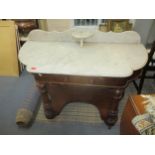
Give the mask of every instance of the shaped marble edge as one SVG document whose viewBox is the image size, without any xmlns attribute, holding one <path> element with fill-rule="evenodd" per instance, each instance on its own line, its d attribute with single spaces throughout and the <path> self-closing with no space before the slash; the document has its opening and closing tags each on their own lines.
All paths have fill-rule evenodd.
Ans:
<svg viewBox="0 0 155 155">
<path fill-rule="evenodd" d="M 145 54 L 145 47 L 140 43 L 141 41 L 140 37 L 138 33 L 134 31 L 127 31 L 119 33 L 111 32 L 103 32 L 96 30 L 93 29 L 94 33 L 91 37 L 85 40 L 85 42 L 95 43 L 119 44 L 138 44 L 138 51 L 142 51 L 143 55 L 141 59 L 141 63 L 136 61 L 135 58 L 132 58 L 131 62 L 133 61 L 136 63 L 128 65 L 127 67 L 129 72 L 123 75 L 121 74 L 112 73 L 113 76 L 118 77 L 129 76 L 130 73 L 130 76 L 133 72 L 134 71 L 144 66 L 147 60 L 147 51 Z M 75 38 L 72 37 L 72 32 L 76 31 L 75 27 L 74 29 L 70 29 L 66 31 L 62 32 L 52 31 L 54 32 L 49 32 L 41 30 L 35 30 L 31 31 L 28 37 L 28 43 L 25 43 L 23 47 L 21 49 L 18 56 L 21 62 L 26 65 L 28 71 L 31 72 L 35 73 L 35 71 L 34 69 L 33 72 L 30 68 L 33 66 L 27 62 L 29 61 L 27 61 L 30 56 L 30 60 L 31 58 L 32 57 L 34 52 L 33 53 L 29 55 L 30 51 L 35 47 L 35 43 L 34 45 L 33 42 L 36 42 L 37 47 L 41 42 L 45 42 L 49 43 L 52 42 L 70 42 L 71 44 L 76 41 Z M 48 65 L 40 66 L 40 68 L 36 73 L 42 73 L 43 69 L 47 74 L 50 70 L 50 68 L 51 66 L 47 64 Z M 44 43 L 38 47 L 43 47 L 45 46 Z M 140 53 L 141 52 L 138 52 L 138 56 Z M 130 55 L 128 56 L 131 60 Z M 96 74 L 95 72 L 94 76 Z M 107 74 L 104 75 L 107 76 Z"/>
<path fill-rule="evenodd" d="M 113 31 L 106 32 L 102 32 L 98 30 L 89 28 L 90 29 L 86 28 L 82 30 L 84 31 L 87 30 L 93 31 L 94 35 L 93 35 L 89 38 L 84 41 L 86 42 L 103 43 L 140 43 L 141 41 L 140 35 L 137 32 L 133 31 L 128 31 L 117 33 L 119 32 L 111 32 Z M 77 39 L 73 38 L 72 33 L 77 30 L 78 32 L 78 28 L 73 28 L 62 32 L 54 31 L 48 32 L 50 31 L 36 30 L 32 30 L 28 36 L 28 41 L 48 42 L 52 41 L 55 42 L 75 42 L 76 40 Z"/>
</svg>

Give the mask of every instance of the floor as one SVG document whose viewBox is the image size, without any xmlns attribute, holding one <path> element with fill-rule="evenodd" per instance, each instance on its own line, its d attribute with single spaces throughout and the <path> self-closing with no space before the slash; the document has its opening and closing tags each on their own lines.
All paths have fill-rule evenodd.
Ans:
<svg viewBox="0 0 155 155">
<path fill-rule="evenodd" d="M 119 118 L 115 126 L 110 129 L 109 130 L 100 118 L 97 109 L 93 106 L 89 104 L 83 103 L 76 104 L 72 103 L 68 104 L 63 110 L 59 116 L 52 120 L 48 120 L 44 117 L 42 105 L 41 107 L 41 100 L 39 106 L 35 119 L 30 127 L 25 128 L 16 126 L 15 119 L 17 110 L 21 107 L 22 98 L 25 94 L 25 92 L 22 88 L 31 84 L 34 80 L 32 76 L 26 72 L 23 72 L 20 78 L 12 77 L 0 77 L 0 133 L 1 135 L 5 134 L 5 135 L 9 134 L 18 135 L 28 134 L 32 135 L 36 134 L 47 135 L 47 134 L 54 135 L 107 135 L 120 135 L 119 125 L 120 127 L 120 120 L 122 112 L 128 97 L 131 94 L 137 94 L 133 83 L 130 83 L 126 90 L 125 94 L 119 105 Z M 155 80 L 147 79 L 144 84 L 143 93 L 155 93 Z"/>
</svg>

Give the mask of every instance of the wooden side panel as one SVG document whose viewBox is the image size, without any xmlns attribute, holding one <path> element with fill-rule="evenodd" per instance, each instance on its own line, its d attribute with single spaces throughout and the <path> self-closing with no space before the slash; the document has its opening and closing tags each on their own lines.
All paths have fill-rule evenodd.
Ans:
<svg viewBox="0 0 155 155">
<path fill-rule="evenodd" d="M 16 29 L 15 25 L 13 21 L 0 21 L 0 76 L 19 76 L 19 70 L 18 61 L 17 52 L 16 35 Z"/>
<path fill-rule="evenodd" d="M 125 107 L 124 111 L 122 115 L 120 126 L 120 134 L 123 135 L 135 135 L 139 134 L 135 127 L 131 124 L 133 123 L 131 122 L 133 118 L 137 115 L 143 114 L 145 110 L 144 109 L 144 104 L 141 103 L 144 101 L 142 97 L 139 95 L 133 95 L 135 96 L 130 96 Z"/>
</svg>

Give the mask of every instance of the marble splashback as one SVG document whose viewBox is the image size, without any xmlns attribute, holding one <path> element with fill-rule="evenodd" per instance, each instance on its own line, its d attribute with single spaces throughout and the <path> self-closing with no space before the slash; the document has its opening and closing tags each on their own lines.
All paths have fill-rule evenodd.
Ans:
<svg viewBox="0 0 155 155">
<path fill-rule="evenodd" d="M 127 31 L 119 33 L 113 32 L 102 32 L 98 30 L 94 29 L 89 29 L 89 31 L 93 31 L 94 35 L 91 37 L 85 40 L 85 42 L 91 42 L 108 43 L 140 43 L 141 41 L 140 36 L 137 32 L 133 31 Z M 49 32 L 41 30 L 34 30 L 29 34 L 28 39 L 31 41 L 45 41 L 49 42 L 53 41 L 60 42 L 75 42 L 75 40 L 72 36 L 72 34 L 75 30 L 76 32 L 76 28 L 75 28 L 62 32 L 56 32 L 58 31 Z M 83 30 L 85 31 L 84 28 Z M 88 31 L 88 28 L 87 29 Z"/>
</svg>

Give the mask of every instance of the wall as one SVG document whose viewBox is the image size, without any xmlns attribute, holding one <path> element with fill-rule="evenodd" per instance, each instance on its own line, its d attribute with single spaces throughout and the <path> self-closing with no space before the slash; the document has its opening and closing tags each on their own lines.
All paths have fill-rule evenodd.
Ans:
<svg viewBox="0 0 155 155">
<path fill-rule="evenodd" d="M 47 20 L 45 19 L 40 19 L 38 20 L 39 28 L 43 30 L 47 30 Z"/>
<path fill-rule="evenodd" d="M 150 33 L 151 28 L 153 23 L 153 19 L 136 19 L 134 27 L 134 30 L 140 34 L 142 43 L 145 45 L 149 42 L 148 41 Z"/>
<path fill-rule="evenodd" d="M 60 31 L 64 31 L 72 27 L 72 19 L 49 19 L 45 20 L 47 21 L 47 30 L 50 31 L 54 31 L 55 30 Z"/>
<path fill-rule="evenodd" d="M 153 23 L 149 34 L 148 43 L 153 43 L 151 42 L 155 41 L 155 20 L 153 20 Z"/>
</svg>

